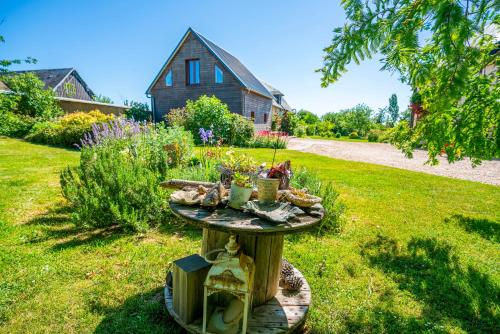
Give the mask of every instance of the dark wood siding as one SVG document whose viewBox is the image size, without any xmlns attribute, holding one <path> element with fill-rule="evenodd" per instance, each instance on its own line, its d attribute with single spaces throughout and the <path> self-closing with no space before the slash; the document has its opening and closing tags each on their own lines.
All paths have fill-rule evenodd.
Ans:
<svg viewBox="0 0 500 334">
<path fill-rule="evenodd" d="M 254 123 L 257 130 L 262 130 L 270 128 L 272 101 L 271 99 L 262 96 L 246 90 L 242 90 L 243 106 L 243 115 L 250 119 L 252 111 L 256 117 Z M 267 121 L 266 123 L 264 115 L 267 115 Z"/>
<path fill-rule="evenodd" d="M 55 92 L 57 96 L 70 98 L 75 99 L 85 100 L 92 101 L 92 98 L 77 78 L 72 72 L 57 88 Z"/>
<path fill-rule="evenodd" d="M 202 95 L 215 96 L 227 104 L 231 112 L 243 114 L 242 101 L 242 88 L 240 83 L 210 52 L 200 41 L 190 34 L 168 66 L 160 75 L 158 80 L 151 90 L 151 94 L 155 102 L 155 117 L 156 121 L 162 120 L 165 115 L 173 108 L 179 108 L 185 106 L 187 98 L 193 100 Z M 187 59 L 200 59 L 200 85 L 186 86 L 186 70 L 185 68 Z M 215 64 L 223 71 L 223 83 L 219 84 L 215 84 Z M 173 87 L 167 87 L 165 83 L 165 75 L 171 67 L 173 75 Z"/>
</svg>

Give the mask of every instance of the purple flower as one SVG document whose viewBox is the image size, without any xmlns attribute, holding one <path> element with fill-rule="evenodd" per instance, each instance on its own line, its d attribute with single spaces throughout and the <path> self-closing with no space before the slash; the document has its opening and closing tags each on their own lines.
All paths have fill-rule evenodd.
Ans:
<svg viewBox="0 0 500 334">
<path fill-rule="evenodd" d="M 199 130 L 200 138 L 203 142 L 205 144 L 208 140 L 209 136 L 208 138 L 208 133 L 204 128 L 200 128 Z M 209 130 L 211 134 L 211 132 L 209 129 L 208 132 Z"/>
<path fill-rule="evenodd" d="M 213 132 L 212 130 L 208 130 L 207 129 L 206 134 L 209 139 L 212 139 L 213 137 Z"/>
</svg>

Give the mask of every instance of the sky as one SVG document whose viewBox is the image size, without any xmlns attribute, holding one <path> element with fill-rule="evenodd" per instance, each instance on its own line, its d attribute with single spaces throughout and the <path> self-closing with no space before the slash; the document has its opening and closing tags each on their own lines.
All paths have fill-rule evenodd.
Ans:
<svg viewBox="0 0 500 334">
<path fill-rule="evenodd" d="M 33 57 L 39 60 L 37 64 L 13 65 L 14 70 L 74 67 L 95 93 L 109 96 L 117 105 L 126 100 L 147 101 L 145 91 L 188 28 L 191 27 L 238 58 L 254 75 L 281 90 L 292 108 L 309 110 L 319 115 L 351 107 L 362 102 L 376 110 L 387 105 L 390 94 L 397 94 L 401 111 L 407 108 L 411 88 L 399 81 L 397 75 L 381 71 L 380 55 L 359 65 L 352 64 L 340 80 L 326 88 L 321 88 L 321 74 L 314 71 L 323 65 L 323 48 L 331 42 L 333 28 L 343 25 L 346 18 L 338 0 L 243 1 L 229 0 L 161 0 L 156 1 L 144 0 L 43 0 L 36 1 L 0 0 L 0 35 L 4 35 L 5 43 L 0 45 L 0 59 Z"/>
</svg>

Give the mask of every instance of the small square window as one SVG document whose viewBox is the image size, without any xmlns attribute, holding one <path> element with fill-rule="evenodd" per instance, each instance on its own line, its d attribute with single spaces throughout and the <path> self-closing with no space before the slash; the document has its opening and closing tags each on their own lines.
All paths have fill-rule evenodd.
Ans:
<svg viewBox="0 0 500 334">
<path fill-rule="evenodd" d="M 216 64 L 215 66 L 215 83 L 218 84 L 223 83 L 223 73 L 222 69 L 220 69 Z"/>
<path fill-rule="evenodd" d="M 171 87 L 173 85 L 172 70 L 171 68 L 167 73 L 165 78 L 165 82 L 166 86 Z"/>
</svg>

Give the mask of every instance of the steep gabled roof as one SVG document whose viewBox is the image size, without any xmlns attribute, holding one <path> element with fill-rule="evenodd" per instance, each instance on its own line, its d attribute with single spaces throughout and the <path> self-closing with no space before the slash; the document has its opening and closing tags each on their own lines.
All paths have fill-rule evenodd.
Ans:
<svg viewBox="0 0 500 334">
<path fill-rule="evenodd" d="M 91 97 L 95 95 L 91 89 L 87 85 L 80 76 L 77 71 L 73 68 L 62 68 L 60 69 L 48 69 L 34 70 L 12 71 L 7 73 L 6 75 L 12 75 L 26 73 L 34 73 L 45 85 L 44 89 L 51 89 L 55 91 L 64 81 L 66 78 L 72 74 L 76 77 Z"/>
<path fill-rule="evenodd" d="M 260 81 L 235 57 L 200 34 L 195 31 L 191 28 L 189 28 L 181 40 L 148 88 L 146 93 L 150 95 L 152 86 L 157 82 L 161 74 L 173 59 L 188 36 L 191 34 L 201 42 L 226 68 L 239 81 L 241 85 L 254 92 L 267 97 L 272 98 L 272 96 Z"/>
<path fill-rule="evenodd" d="M 290 106 L 288 104 L 284 97 L 284 95 L 281 91 L 267 83 L 263 81 L 261 81 L 262 83 L 266 88 L 273 96 L 273 106 L 290 111 L 292 110 Z M 281 101 L 279 104 L 275 96 L 280 96 Z"/>
</svg>

